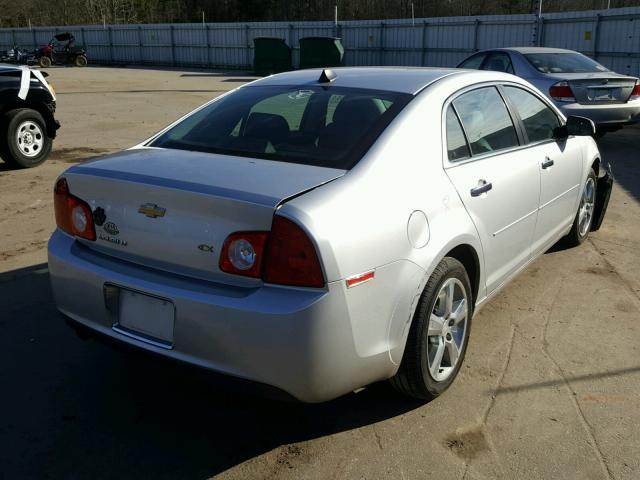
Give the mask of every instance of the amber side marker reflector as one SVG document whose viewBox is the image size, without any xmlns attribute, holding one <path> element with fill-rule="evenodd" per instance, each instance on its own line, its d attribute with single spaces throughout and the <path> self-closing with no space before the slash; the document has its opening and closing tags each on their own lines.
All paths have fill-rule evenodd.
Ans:
<svg viewBox="0 0 640 480">
<path fill-rule="evenodd" d="M 360 274 L 350 277 L 345 280 L 347 288 L 351 288 L 371 280 L 375 277 L 375 271 L 370 271 L 365 273 Z"/>
</svg>

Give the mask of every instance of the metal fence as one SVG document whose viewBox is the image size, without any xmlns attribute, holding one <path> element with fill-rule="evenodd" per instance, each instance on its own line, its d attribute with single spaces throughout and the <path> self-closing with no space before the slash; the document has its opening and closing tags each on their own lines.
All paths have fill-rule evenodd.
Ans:
<svg viewBox="0 0 640 480">
<path fill-rule="evenodd" d="M 224 23 L 124 25 L 19 28 L 15 29 L 0 29 L 0 49 L 8 49 L 14 44 L 28 48 L 46 44 L 55 33 L 71 31 L 79 44 L 86 46 L 90 62 L 102 64 L 132 64 L 235 69 L 250 69 L 253 62 L 253 38 L 266 36 L 283 38 L 293 49 L 294 66 L 299 63 L 298 40 L 310 36 L 336 36 L 341 38 L 346 51 L 345 65 L 454 66 L 468 55 L 478 50 L 495 47 L 533 45 L 567 48 L 583 52 L 618 72 L 640 75 L 640 6 L 608 10 L 543 14 L 541 19 L 534 15 L 511 15 L 429 18 L 376 21 L 348 21 L 335 23 L 327 21 L 288 23 L 284 22 Z"/>
</svg>

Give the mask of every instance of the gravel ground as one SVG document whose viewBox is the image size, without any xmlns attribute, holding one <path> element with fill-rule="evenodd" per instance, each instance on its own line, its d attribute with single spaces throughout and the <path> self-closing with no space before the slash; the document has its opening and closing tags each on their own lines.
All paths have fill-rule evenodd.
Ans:
<svg viewBox="0 0 640 480">
<path fill-rule="evenodd" d="M 640 128 L 626 128 L 599 141 L 602 152 L 612 162 L 617 180 L 605 224 L 585 245 L 571 250 L 551 249 L 475 316 L 468 353 L 462 373 L 448 393 L 426 405 L 399 397 L 384 383 L 321 405 L 283 404 L 222 389 L 212 379 L 167 363 L 77 339 L 56 314 L 49 287 L 46 263 L 46 242 L 54 227 L 51 190 L 56 177 L 72 163 L 134 145 L 191 109 L 251 78 L 236 72 L 230 74 L 137 69 L 53 68 L 48 71 L 58 94 L 60 130 L 50 162 L 33 170 L 9 171 L 0 162 L 0 310 L 0 478 L 190 478 L 375 479 L 379 478 L 498 479 L 640 479 L 640 254 Z"/>
</svg>

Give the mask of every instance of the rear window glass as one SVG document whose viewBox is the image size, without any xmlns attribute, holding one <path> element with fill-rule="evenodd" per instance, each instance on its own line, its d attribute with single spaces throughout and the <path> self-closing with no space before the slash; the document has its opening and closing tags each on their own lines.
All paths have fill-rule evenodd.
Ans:
<svg viewBox="0 0 640 480">
<path fill-rule="evenodd" d="M 182 121 L 153 141 L 149 146 L 244 156 L 343 169 L 349 169 L 362 157 L 384 129 L 413 96 L 407 94 L 392 92 L 325 86 L 250 86 L 242 88 L 212 103 Z"/>
<path fill-rule="evenodd" d="M 608 71 L 608 69 L 590 58 L 578 53 L 540 53 L 538 54 L 526 54 L 525 57 L 537 70 L 543 73 L 575 73 L 598 72 Z"/>
</svg>

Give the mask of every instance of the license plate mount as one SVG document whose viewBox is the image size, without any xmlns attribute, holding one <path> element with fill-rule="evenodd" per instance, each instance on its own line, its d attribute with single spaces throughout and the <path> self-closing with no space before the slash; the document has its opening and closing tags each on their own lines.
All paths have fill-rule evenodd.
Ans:
<svg viewBox="0 0 640 480">
<path fill-rule="evenodd" d="M 113 330 L 125 335 L 160 347 L 169 349 L 173 348 L 175 319 L 175 306 L 170 300 L 134 290 L 109 285 L 105 287 L 105 298 L 108 309 L 114 317 Z"/>
<path fill-rule="evenodd" d="M 589 89 L 588 96 L 591 101 L 610 101 L 615 100 L 615 90 L 612 88 L 597 88 L 599 89 L 593 88 L 595 89 Z"/>
</svg>

